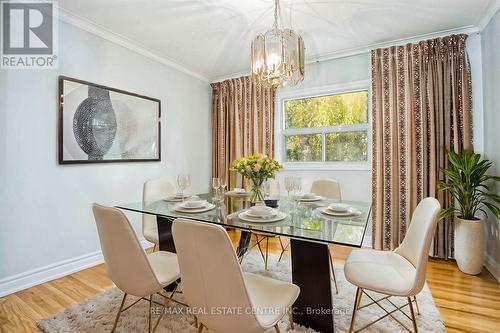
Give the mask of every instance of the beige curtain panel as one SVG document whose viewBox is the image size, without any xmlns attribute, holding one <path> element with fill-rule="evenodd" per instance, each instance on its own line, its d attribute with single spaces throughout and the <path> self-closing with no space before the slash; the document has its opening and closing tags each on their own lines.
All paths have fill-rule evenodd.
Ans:
<svg viewBox="0 0 500 333">
<path fill-rule="evenodd" d="M 227 180 L 228 188 L 238 187 L 242 185 L 242 177 L 228 171 L 233 160 L 254 153 L 262 153 L 270 156 L 274 156 L 274 109 L 275 89 L 264 87 L 252 81 L 250 77 L 246 76 L 211 84 L 212 88 L 212 176 Z"/>
<path fill-rule="evenodd" d="M 373 206 L 372 217 L 373 247 L 377 249 L 391 250 L 399 246 L 405 235 L 411 215 L 418 202 L 427 196 L 436 197 L 445 208 L 452 204 L 452 198 L 436 189 L 436 183 L 443 176 L 439 169 L 447 166 L 446 154 L 448 150 L 460 151 L 465 148 L 472 148 L 472 115 L 471 78 L 470 67 L 466 50 L 466 35 L 454 35 L 447 37 L 424 41 L 419 43 L 372 50 L 372 89 L 373 153 L 372 194 Z M 445 258 L 453 257 L 453 222 L 449 219 L 439 223 L 433 246 L 433 256 Z"/>
</svg>

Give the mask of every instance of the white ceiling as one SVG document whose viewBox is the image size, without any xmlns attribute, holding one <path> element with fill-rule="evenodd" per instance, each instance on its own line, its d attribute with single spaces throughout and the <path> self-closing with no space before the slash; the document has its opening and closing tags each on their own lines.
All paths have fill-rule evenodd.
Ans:
<svg viewBox="0 0 500 333">
<path fill-rule="evenodd" d="M 72 19 L 135 45 L 153 54 L 210 80 L 248 71 L 250 44 L 255 35 L 270 29 L 273 18 L 273 0 L 77 0 L 60 0 L 61 14 Z M 323 57 L 339 52 L 374 44 L 408 38 L 445 30 L 475 26 L 495 0 L 281 0 L 283 25 L 290 26 L 302 34 L 306 44 L 306 56 L 310 59 Z"/>
</svg>

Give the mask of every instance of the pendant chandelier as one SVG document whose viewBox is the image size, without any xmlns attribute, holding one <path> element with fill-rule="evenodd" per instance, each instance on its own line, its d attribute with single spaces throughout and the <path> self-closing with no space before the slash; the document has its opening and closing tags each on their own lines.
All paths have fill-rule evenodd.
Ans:
<svg viewBox="0 0 500 333">
<path fill-rule="evenodd" d="M 293 86 L 301 82 L 304 77 L 304 43 L 302 37 L 291 29 L 281 29 L 278 24 L 279 14 L 279 0 L 275 0 L 274 21 L 273 28 L 264 33 L 257 36 L 252 43 L 251 50 L 251 67 L 252 77 L 258 82 L 267 86 L 277 87 Z"/>
</svg>

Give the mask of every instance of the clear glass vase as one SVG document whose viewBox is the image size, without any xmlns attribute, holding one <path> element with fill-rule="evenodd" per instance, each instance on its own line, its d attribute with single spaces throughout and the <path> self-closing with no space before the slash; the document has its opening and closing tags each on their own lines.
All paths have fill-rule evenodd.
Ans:
<svg viewBox="0 0 500 333">
<path fill-rule="evenodd" d="M 252 179 L 252 186 L 251 191 L 250 202 L 253 204 L 264 201 L 264 194 L 262 186 L 262 184 L 264 180 L 262 179 Z"/>
</svg>

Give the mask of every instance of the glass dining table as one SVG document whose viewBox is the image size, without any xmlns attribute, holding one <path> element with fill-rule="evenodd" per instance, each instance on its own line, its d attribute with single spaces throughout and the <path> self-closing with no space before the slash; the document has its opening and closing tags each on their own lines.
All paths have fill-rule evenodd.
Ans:
<svg viewBox="0 0 500 333">
<path fill-rule="evenodd" d="M 250 222 L 240 219 L 239 214 L 249 208 L 250 204 L 245 196 L 225 196 L 223 200 L 217 200 L 210 193 L 198 196 L 216 205 L 213 209 L 199 213 L 180 212 L 175 209 L 179 203 L 162 200 L 151 202 L 144 202 L 116 205 L 121 209 L 146 214 L 155 215 L 157 219 L 160 250 L 176 252 L 171 231 L 172 222 L 178 218 L 186 218 L 203 222 L 217 224 L 227 228 L 242 230 L 237 252 L 240 257 L 249 247 L 251 233 L 255 232 L 290 238 L 292 282 L 300 287 L 301 292 L 293 307 L 293 318 L 295 322 L 320 332 L 334 332 L 330 273 L 329 244 L 336 244 L 353 247 L 361 247 L 370 217 L 371 205 L 365 202 L 343 201 L 359 212 L 352 216 L 335 216 L 324 214 L 322 210 L 335 200 L 324 199 L 312 202 L 301 202 L 286 198 L 279 198 L 277 210 L 286 213 L 285 219 L 274 222 Z"/>
</svg>

